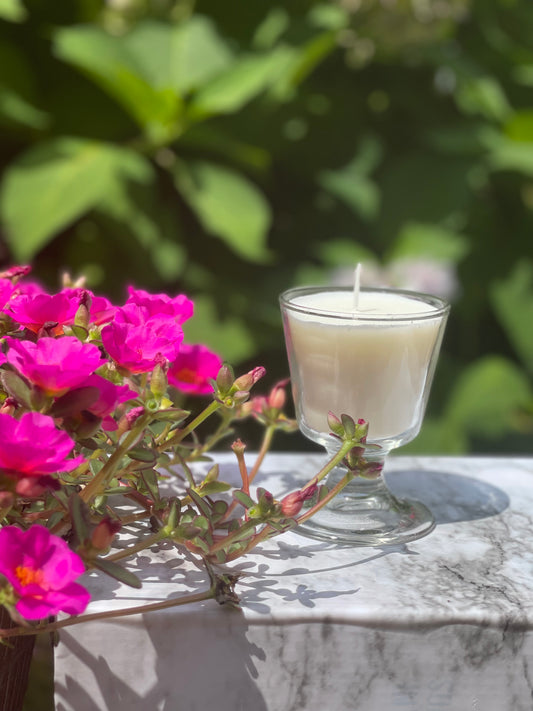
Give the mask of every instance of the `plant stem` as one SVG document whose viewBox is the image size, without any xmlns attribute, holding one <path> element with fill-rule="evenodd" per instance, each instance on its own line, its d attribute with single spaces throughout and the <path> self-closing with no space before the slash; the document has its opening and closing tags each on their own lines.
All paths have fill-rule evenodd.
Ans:
<svg viewBox="0 0 533 711">
<path fill-rule="evenodd" d="M 311 517 L 319 510 L 336 496 L 353 478 L 353 474 L 351 471 L 347 471 L 346 475 L 329 491 L 327 495 L 316 504 L 296 519 L 299 524 L 302 523 Z"/>
<path fill-rule="evenodd" d="M 135 544 L 113 554 L 106 556 L 104 560 L 113 562 L 127 557 L 148 548 L 159 541 L 167 537 L 168 533 L 163 527 L 161 530 L 151 535 Z"/>
<path fill-rule="evenodd" d="M 343 460 L 346 455 L 355 444 L 351 441 L 344 441 L 340 449 L 332 459 L 327 462 L 324 466 L 302 489 L 320 481 L 336 466 Z M 263 529 L 250 540 L 245 549 L 241 551 L 237 551 L 229 556 L 225 562 L 229 562 L 246 554 L 259 544 L 270 536 L 275 529 L 267 524 Z M 313 513 L 306 512 L 305 517 L 298 518 L 298 521 L 303 521 L 321 508 L 334 496 L 353 478 L 350 471 L 345 476 L 320 502 L 310 509 Z M 217 550 L 224 547 L 226 541 L 223 540 L 217 543 Z"/>
<path fill-rule="evenodd" d="M 259 452 L 252 468 L 249 474 L 249 484 L 253 481 L 258 472 L 269 449 L 276 429 L 275 425 L 270 424 L 265 431 Z"/>
<path fill-rule="evenodd" d="M 80 493 L 82 500 L 87 503 L 98 494 L 99 488 L 104 488 L 114 474 L 122 458 L 127 452 L 137 441 L 152 415 L 144 415 L 139 418 L 138 423 L 129 433 L 119 445 L 103 467 L 85 487 Z"/>
<path fill-rule="evenodd" d="M 51 623 L 38 627 L 17 627 L 6 629 L 0 629 L 0 639 L 5 639 L 10 637 L 31 635 L 52 631 L 77 624 L 103 619 L 109 619 L 150 612 L 206 600 L 211 599 L 215 597 L 215 586 L 213 583 L 209 589 L 201 593 L 195 593 L 190 595 L 186 595 L 176 599 L 169 600 L 137 606 L 130 608 L 124 608 L 114 611 L 101 612 L 78 616 Z"/>
<path fill-rule="evenodd" d="M 243 533 L 256 527 L 261 522 L 253 519 L 246 522 L 236 530 L 223 537 L 212 545 L 209 550 L 209 555 L 218 551 L 226 547 L 235 541 L 239 540 Z"/>
<path fill-rule="evenodd" d="M 257 474 L 270 447 L 274 433 L 277 428 L 273 425 L 269 425 L 264 434 L 260 449 L 255 462 L 248 476 L 248 484 L 251 483 Z M 221 521 L 227 520 L 238 504 L 238 503 L 235 499 L 229 506 Z"/>
<path fill-rule="evenodd" d="M 249 486 L 250 482 L 249 475 L 244 456 L 244 448 L 240 449 L 234 450 L 234 452 L 237 458 L 242 484 L 242 489 L 248 496 L 250 491 Z"/>
<path fill-rule="evenodd" d="M 157 448 L 159 451 L 163 451 L 171 446 L 174 446 L 178 444 L 191 433 L 205 420 L 215 412 L 222 406 L 220 402 L 214 400 L 184 428 L 176 432 L 171 438 L 160 444 Z"/>
</svg>

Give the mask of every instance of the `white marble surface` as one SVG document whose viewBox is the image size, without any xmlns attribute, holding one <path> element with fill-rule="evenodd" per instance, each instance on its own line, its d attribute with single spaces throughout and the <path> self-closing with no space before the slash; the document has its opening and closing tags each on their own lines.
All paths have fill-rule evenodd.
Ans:
<svg viewBox="0 0 533 711">
<path fill-rule="evenodd" d="M 413 458 L 397 456 L 389 461 L 385 476 L 392 491 L 420 499 L 434 511 L 438 526 L 429 536 L 404 546 L 344 548 L 307 539 L 292 532 L 266 542 L 258 552 L 231 566 L 244 574 L 238 587 L 242 608 L 222 607 L 211 601 L 144 615 L 84 624 L 62 630 L 56 654 L 56 711 L 145 711 L 206 711 L 212 707 L 220 711 L 382 711 L 397 709 L 408 711 L 531 711 L 533 704 L 533 458 Z M 154 558 L 142 553 L 134 562 L 144 586 L 139 592 L 94 573 L 87 583 L 96 598 L 88 612 L 165 599 L 195 589 L 206 581 L 206 575 L 166 544 Z M 259 484 L 279 495 L 297 487 L 319 468 L 320 455 L 276 455 L 267 458 Z M 221 478 L 234 478 L 233 460 L 223 456 Z"/>
</svg>

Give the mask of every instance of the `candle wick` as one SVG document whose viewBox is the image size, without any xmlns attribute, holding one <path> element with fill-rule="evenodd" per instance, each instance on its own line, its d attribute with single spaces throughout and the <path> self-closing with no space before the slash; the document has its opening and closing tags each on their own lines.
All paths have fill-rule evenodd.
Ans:
<svg viewBox="0 0 533 711">
<path fill-rule="evenodd" d="M 354 272 L 353 300 L 353 309 L 356 313 L 359 309 L 360 284 L 361 268 L 361 263 L 357 263 Z"/>
</svg>

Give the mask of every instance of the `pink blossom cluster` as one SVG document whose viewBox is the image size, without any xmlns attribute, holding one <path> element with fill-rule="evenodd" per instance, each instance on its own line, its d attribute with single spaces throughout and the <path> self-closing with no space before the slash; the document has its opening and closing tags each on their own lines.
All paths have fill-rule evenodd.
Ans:
<svg viewBox="0 0 533 711">
<path fill-rule="evenodd" d="M 50 295 L 38 282 L 28 280 L 29 267 L 15 267 L 0 274 L 0 516 L 3 504 L 10 497 L 31 499 L 59 488 L 63 476 L 87 471 L 88 463 L 84 457 L 76 455 L 76 443 L 99 429 L 109 433 L 117 430 L 120 421 L 128 422 L 128 411 L 143 412 L 145 395 L 155 369 L 164 375 L 165 381 L 184 394 L 204 395 L 213 391 L 212 383 L 222 364 L 220 357 L 204 346 L 183 343 L 183 323 L 193 315 L 193 302 L 184 295 L 153 294 L 130 287 L 125 304 L 118 306 L 84 288 L 70 287 Z M 25 531 L 11 525 L 0 530 L 0 604 L 6 580 L 19 613 L 28 619 L 38 619 L 62 610 L 75 615 L 85 608 L 89 594 L 73 580 L 84 571 L 83 561 L 63 541 L 42 526 L 34 525 Z"/>
<path fill-rule="evenodd" d="M 0 530 L 0 572 L 12 588 L 16 601 L 14 606 L 21 616 L 29 620 L 41 619 L 62 611 L 72 614 L 79 614 L 84 611 L 89 601 L 89 593 L 84 587 L 74 581 L 85 572 L 85 567 L 80 557 L 70 549 L 65 541 L 53 535 L 43 526 L 35 525 L 24 531 L 15 526 L 6 526 Z"/>
</svg>

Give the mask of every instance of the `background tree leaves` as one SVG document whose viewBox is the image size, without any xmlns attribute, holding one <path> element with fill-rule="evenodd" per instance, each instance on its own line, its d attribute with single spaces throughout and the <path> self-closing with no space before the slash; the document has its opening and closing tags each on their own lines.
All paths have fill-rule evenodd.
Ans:
<svg viewBox="0 0 533 711">
<path fill-rule="evenodd" d="M 454 301 L 423 430 L 409 449 L 424 452 L 499 451 L 533 452 L 533 343 L 531 336 L 533 225 L 533 47 L 533 7 L 529 0 L 500 3 L 448 0 L 437 3 L 396 3 L 386 8 L 375 0 L 281 3 L 258 0 L 230 13 L 218 0 L 106 3 L 102 1 L 0 0 L 0 262 L 33 261 L 37 277 L 54 288 L 60 268 L 88 274 L 90 287 L 120 302 L 129 283 L 155 291 L 188 292 L 198 305 L 187 339 L 206 343 L 237 366 L 265 365 L 272 383 L 288 374 L 277 297 L 292 284 L 350 280 L 355 261 L 364 261 L 367 278 L 432 290 L 445 286 Z M 277 445 L 303 449 L 308 443 L 292 437 Z"/>
</svg>

